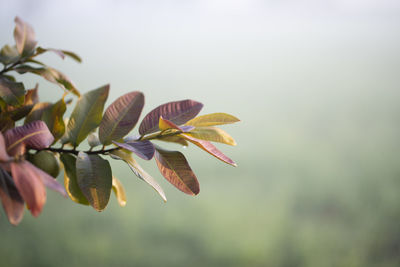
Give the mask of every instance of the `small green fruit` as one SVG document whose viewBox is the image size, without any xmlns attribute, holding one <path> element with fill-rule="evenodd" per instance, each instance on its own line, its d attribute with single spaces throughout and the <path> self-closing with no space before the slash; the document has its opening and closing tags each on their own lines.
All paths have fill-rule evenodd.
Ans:
<svg viewBox="0 0 400 267">
<path fill-rule="evenodd" d="M 57 177 L 60 171 L 60 169 L 59 164 L 57 159 L 53 153 L 48 151 L 41 151 L 37 153 L 28 157 L 28 160 L 37 167 L 55 178 Z"/>
</svg>

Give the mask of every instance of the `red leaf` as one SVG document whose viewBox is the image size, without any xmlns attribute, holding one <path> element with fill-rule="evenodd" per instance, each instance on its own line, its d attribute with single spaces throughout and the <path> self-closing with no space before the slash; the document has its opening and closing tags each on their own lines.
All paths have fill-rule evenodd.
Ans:
<svg viewBox="0 0 400 267">
<path fill-rule="evenodd" d="M 185 134 L 181 134 L 178 136 L 181 136 L 187 140 L 188 141 L 196 145 L 212 155 L 222 161 L 235 167 L 238 165 L 231 159 L 225 155 L 219 150 L 211 143 L 207 141 L 198 139 Z"/>
<path fill-rule="evenodd" d="M 14 155 L 20 150 L 22 145 L 24 144 L 28 147 L 36 149 L 43 149 L 48 147 L 53 143 L 54 139 L 46 124 L 42 121 L 35 121 L 25 125 L 14 128 L 7 131 L 4 135 L 7 147 L 7 151 L 10 155 Z"/>
<path fill-rule="evenodd" d="M 200 103 L 192 100 L 181 100 L 183 101 L 170 102 L 162 105 L 154 109 L 146 115 L 141 124 L 139 128 L 139 133 L 142 135 L 147 134 L 158 131 L 159 119 L 161 116 L 165 119 L 169 120 L 174 123 L 178 125 L 183 124 L 193 118 L 199 113 L 203 106 L 204 105 Z"/>
<path fill-rule="evenodd" d="M 155 150 L 154 146 L 151 142 L 147 140 L 142 140 L 144 141 L 134 141 L 123 143 L 116 142 L 114 141 L 113 143 L 118 146 L 122 148 L 126 149 L 132 152 L 133 152 L 140 157 L 145 160 L 149 160 L 153 158 Z"/>
<path fill-rule="evenodd" d="M 46 201 L 46 192 L 44 184 L 42 180 L 31 164 L 26 161 L 15 163 L 17 162 L 11 162 L 11 168 L 12 176 L 14 180 L 16 186 L 20 194 L 27 204 L 33 216 L 37 217 L 40 213 Z"/>
<path fill-rule="evenodd" d="M 19 224 L 23 217 L 24 207 L 24 202 L 15 185 L 14 182 L 7 172 L 1 169 L 0 170 L 0 198 L 2 202 L 3 207 L 6 214 L 10 223 L 14 225 Z"/>
<path fill-rule="evenodd" d="M 196 195 L 199 193 L 200 189 L 198 181 L 195 175 L 191 169 L 186 159 L 183 154 L 177 151 L 168 151 L 157 147 L 155 153 L 155 157 L 157 165 L 162 175 L 173 185 L 178 189 L 187 194 L 192 195 Z"/>
</svg>

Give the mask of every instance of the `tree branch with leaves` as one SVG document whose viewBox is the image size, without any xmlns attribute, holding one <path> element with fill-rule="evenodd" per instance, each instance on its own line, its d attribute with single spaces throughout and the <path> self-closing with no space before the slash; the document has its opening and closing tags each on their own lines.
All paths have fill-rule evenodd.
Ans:
<svg viewBox="0 0 400 267">
<path fill-rule="evenodd" d="M 23 219 L 25 204 L 33 216 L 39 216 L 46 201 L 46 187 L 56 191 L 77 203 L 91 206 L 98 211 L 105 210 L 113 190 L 120 205 L 124 206 L 126 202 L 125 191 L 121 183 L 112 173 L 109 159 L 120 160 L 126 162 L 135 175 L 155 189 L 162 199 L 166 201 L 165 193 L 156 180 L 139 165 L 135 157 L 150 160 L 154 158 L 161 174 L 176 188 L 189 195 L 197 195 L 200 190 L 198 181 L 185 157 L 181 152 L 167 150 L 151 142 L 157 140 L 187 146 L 192 143 L 218 159 L 232 166 L 236 166 L 235 162 L 220 151 L 211 142 L 236 145 L 234 139 L 223 130 L 214 126 L 233 123 L 240 121 L 235 117 L 225 113 L 215 113 L 197 116 L 204 105 L 194 100 L 184 100 L 166 103 L 153 109 L 140 122 L 138 136 L 128 136 L 139 121 L 145 102 L 143 93 L 138 91 L 126 93 L 118 98 L 103 111 L 111 87 L 107 84 L 82 95 L 74 84 L 65 74 L 37 60 L 37 56 L 51 51 L 62 58 L 68 57 L 80 63 L 82 58 L 70 51 L 38 47 L 33 28 L 16 16 L 14 34 L 15 46 L 5 45 L 0 52 L 0 62 L 3 66 L 0 76 L 0 200 L 11 224 L 16 225 Z M 53 103 L 40 101 L 38 95 L 38 85 L 32 89 L 26 90 L 24 85 L 15 78 L 27 73 L 35 74 L 60 87 L 64 92 L 60 100 Z M 79 98 L 69 118 L 64 117 L 68 105 L 72 101 L 65 98 L 71 94 Z M 56 179 L 61 169 L 65 170 L 63 186 Z M 85 140 L 90 149 L 83 150 L 79 147 Z"/>
</svg>

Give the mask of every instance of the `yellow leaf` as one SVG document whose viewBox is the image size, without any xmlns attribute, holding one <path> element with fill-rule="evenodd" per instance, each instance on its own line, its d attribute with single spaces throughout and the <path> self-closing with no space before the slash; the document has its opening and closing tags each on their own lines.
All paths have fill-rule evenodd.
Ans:
<svg viewBox="0 0 400 267">
<path fill-rule="evenodd" d="M 125 190 L 121 182 L 114 176 L 113 175 L 112 184 L 112 188 L 115 195 L 118 201 L 118 204 L 122 207 L 126 206 L 126 197 Z"/>
<path fill-rule="evenodd" d="M 211 113 L 213 114 L 208 114 L 200 116 L 197 117 L 187 122 L 185 125 L 188 125 L 197 127 L 210 126 L 228 124 L 234 123 L 240 121 L 240 120 L 232 115 L 224 113 Z"/>
<path fill-rule="evenodd" d="M 196 128 L 187 134 L 198 139 L 222 143 L 229 145 L 235 146 L 236 144 L 235 140 L 227 133 L 221 129 L 214 127 L 198 127 L 200 128 Z"/>
</svg>

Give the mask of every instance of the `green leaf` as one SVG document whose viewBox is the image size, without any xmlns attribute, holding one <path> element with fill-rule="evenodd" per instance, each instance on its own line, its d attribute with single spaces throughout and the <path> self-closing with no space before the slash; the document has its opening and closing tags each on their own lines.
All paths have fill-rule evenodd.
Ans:
<svg viewBox="0 0 400 267">
<path fill-rule="evenodd" d="M 196 117 L 189 121 L 184 124 L 197 127 L 210 126 L 228 124 L 234 123 L 240 121 L 240 120 L 232 115 L 224 113 L 211 113 L 213 114 L 208 114 Z"/>
<path fill-rule="evenodd" d="M 110 165 L 108 161 L 103 159 L 99 156 L 94 154 L 87 154 L 83 152 L 79 152 L 76 164 L 77 181 L 80 189 L 90 204 L 95 210 L 100 211 L 104 210 L 108 203 L 110 197 L 112 186 L 112 174 Z"/>
<path fill-rule="evenodd" d="M 0 76 L 0 97 L 9 105 L 15 106 L 19 106 L 23 104 L 24 103 L 25 95 L 25 89 L 23 83 L 15 82 L 11 81 L 4 77 Z"/>
<path fill-rule="evenodd" d="M 122 207 L 126 206 L 126 197 L 125 190 L 122 184 L 117 178 L 113 176 L 112 184 L 112 188 L 115 195 L 117 199 L 119 205 Z"/>
<path fill-rule="evenodd" d="M 53 152 L 43 150 L 33 155 L 29 155 L 27 159 L 34 165 L 50 175 L 55 178 L 58 176 L 60 170 L 59 163 Z"/>
<path fill-rule="evenodd" d="M 35 48 L 37 43 L 35 39 L 35 34 L 33 28 L 18 17 L 16 17 L 15 20 L 16 25 L 14 31 L 14 38 L 16 42 L 16 46 L 19 53 L 20 54 L 25 56 L 26 55 L 31 55 L 33 52 Z"/>
<path fill-rule="evenodd" d="M 185 147 L 186 147 L 190 144 L 183 138 L 178 136 L 173 135 L 175 136 L 161 136 L 158 138 L 156 139 L 158 140 L 166 142 L 174 143 L 179 144 Z"/>
<path fill-rule="evenodd" d="M 137 122 L 139 118 L 144 105 L 144 97 L 143 93 L 136 91 L 125 94 L 120 97 L 113 102 L 106 110 L 103 117 L 99 127 L 99 138 L 102 144 L 109 145 L 112 141 L 121 139 L 126 135 L 133 129 Z"/>
<path fill-rule="evenodd" d="M 191 169 L 186 159 L 183 154 L 177 151 L 170 151 L 164 150 L 159 147 L 156 147 L 155 160 L 156 158 L 157 165 L 162 175 L 173 185 L 178 189 L 183 192 L 190 195 L 196 195 L 199 193 L 200 189 L 198 181 L 195 175 Z"/>
<path fill-rule="evenodd" d="M 110 153 L 112 157 L 120 160 L 124 160 L 135 174 L 136 176 L 145 182 L 153 188 L 161 197 L 164 201 L 165 203 L 167 200 L 165 194 L 162 188 L 161 187 L 152 176 L 151 176 L 144 170 L 142 168 L 131 155 L 131 154 L 122 149 L 118 149 L 120 150 L 115 150 Z"/>
<path fill-rule="evenodd" d="M 0 51 L 0 62 L 4 64 L 4 65 L 8 65 L 17 62 L 20 58 L 20 56 L 16 47 L 17 46 L 14 46 L 4 45 Z"/>
<path fill-rule="evenodd" d="M 235 146 L 236 144 L 235 140 L 227 133 L 221 129 L 214 127 L 198 127 L 186 134 L 188 135 L 198 139 L 222 143 L 229 145 Z"/>
<path fill-rule="evenodd" d="M 27 72 L 38 75 L 51 82 L 58 85 L 59 86 L 63 89 L 69 91 L 78 96 L 80 96 L 80 94 L 76 87 L 70 79 L 64 74 L 57 70 L 53 68 L 47 67 L 42 67 L 36 68 L 29 65 L 21 65 L 15 68 L 15 69 L 18 73 L 23 74 Z"/>
<path fill-rule="evenodd" d="M 63 135 L 65 131 L 65 126 L 63 118 L 63 116 L 66 110 L 66 105 L 64 100 L 63 98 L 59 100 L 59 101 L 52 105 L 44 109 L 41 119 L 45 122 L 53 136 L 54 136 L 54 141 L 53 143 L 60 139 Z"/>
<path fill-rule="evenodd" d="M 75 146 L 79 145 L 87 136 L 87 135 L 99 125 L 101 121 L 105 102 L 107 99 L 109 91 L 109 84 L 99 88 L 91 91 L 85 94 L 79 99 L 73 112 L 69 120 L 67 128 L 68 128 L 68 134 L 70 143 Z"/>
<path fill-rule="evenodd" d="M 62 162 L 64 166 L 64 186 L 68 195 L 74 202 L 85 205 L 89 205 L 89 203 L 79 187 L 77 180 L 76 169 L 76 157 L 70 154 L 65 153 L 61 153 L 60 159 Z"/>
</svg>

